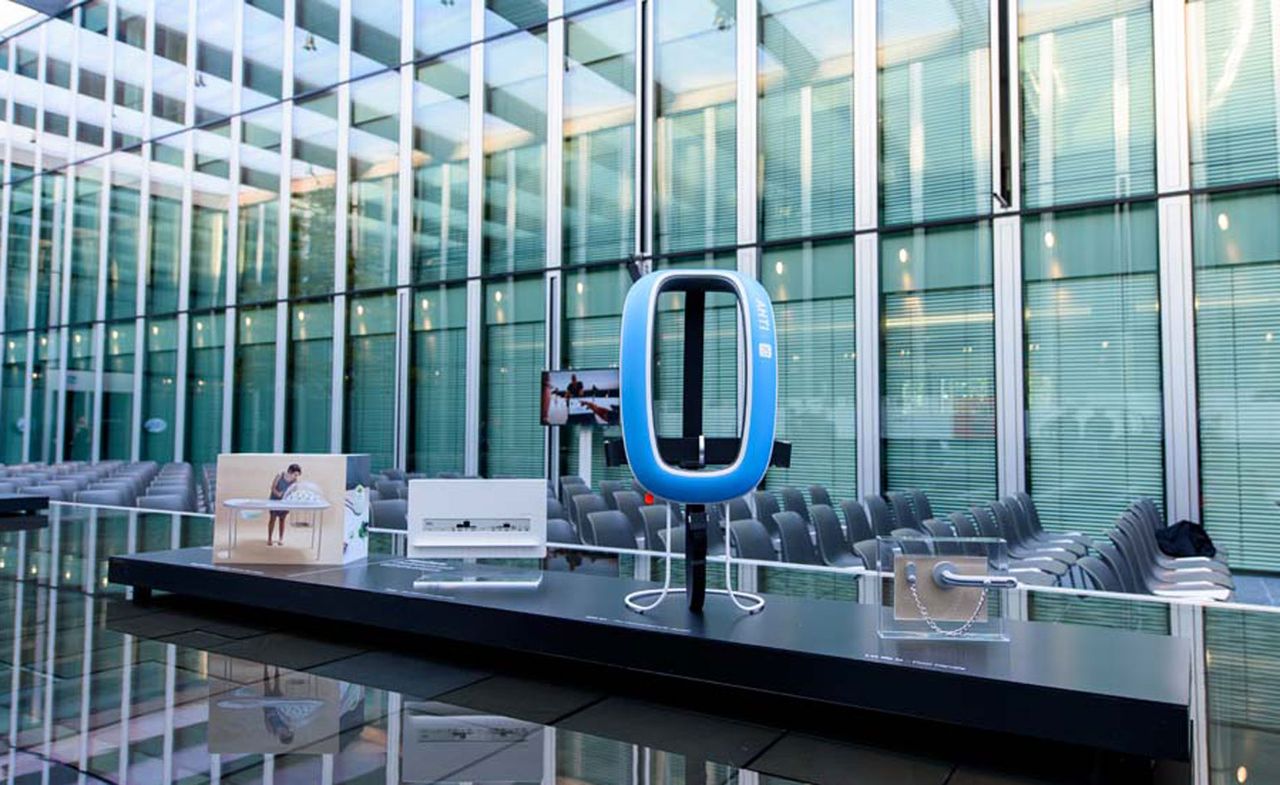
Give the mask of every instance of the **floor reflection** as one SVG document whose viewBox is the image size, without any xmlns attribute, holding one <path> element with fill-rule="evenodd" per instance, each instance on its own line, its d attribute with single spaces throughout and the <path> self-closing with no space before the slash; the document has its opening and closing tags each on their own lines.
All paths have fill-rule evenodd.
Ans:
<svg viewBox="0 0 1280 785">
<path fill-rule="evenodd" d="M 697 713 L 561 683 L 550 683 L 397 652 L 367 649 L 358 641 L 303 637 L 259 616 L 241 619 L 220 611 L 194 610 L 165 598 L 143 608 L 115 596 L 96 596 L 29 583 L 0 581 L 0 604 L 13 622 L 0 632 L 0 677 L 8 677 L 9 691 L 2 691 L 3 782 L 222 783 L 542 783 L 546 785 L 719 785 L 725 783 L 1007 783 L 1036 781 L 990 772 L 974 772 L 940 761 L 796 733 L 745 720 Z"/>
</svg>

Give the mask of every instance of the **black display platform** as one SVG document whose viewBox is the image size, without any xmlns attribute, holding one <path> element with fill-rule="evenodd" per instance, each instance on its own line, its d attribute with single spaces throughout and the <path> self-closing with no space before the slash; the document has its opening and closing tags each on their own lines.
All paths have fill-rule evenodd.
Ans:
<svg viewBox="0 0 1280 785">
<path fill-rule="evenodd" d="M 49 498 L 45 496 L 10 493 L 0 493 L 0 532 L 41 529 L 48 526 L 47 510 L 49 505 Z"/>
<path fill-rule="evenodd" d="M 1188 757 L 1189 647 L 1181 639 L 1078 625 L 1009 621 L 1010 643 L 947 643 L 881 640 L 876 633 L 876 608 L 855 603 L 770 596 L 766 610 L 746 617 L 722 598 L 711 598 L 701 618 L 688 614 L 679 596 L 644 616 L 626 610 L 621 599 L 627 592 L 654 584 L 605 576 L 546 571 L 538 589 L 416 590 L 412 583 L 424 570 L 409 559 L 377 557 L 347 566 L 212 566 L 210 548 L 193 548 L 110 558 L 109 580 L 148 592 L 157 590 L 304 616 L 513 651 L 518 656 L 567 658 L 601 666 L 862 710 L 868 710 L 1152 758 L 1185 761 Z"/>
</svg>

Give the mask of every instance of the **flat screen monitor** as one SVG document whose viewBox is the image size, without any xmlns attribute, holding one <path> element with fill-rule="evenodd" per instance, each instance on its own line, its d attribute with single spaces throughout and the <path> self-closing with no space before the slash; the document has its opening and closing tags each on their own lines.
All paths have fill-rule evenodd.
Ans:
<svg viewBox="0 0 1280 785">
<path fill-rule="evenodd" d="M 543 425 L 551 426 L 578 425 L 609 426 L 618 424 L 620 413 L 620 385 L 618 369 L 544 371 L 542 375 L 541 420 Z"/>
</svg>

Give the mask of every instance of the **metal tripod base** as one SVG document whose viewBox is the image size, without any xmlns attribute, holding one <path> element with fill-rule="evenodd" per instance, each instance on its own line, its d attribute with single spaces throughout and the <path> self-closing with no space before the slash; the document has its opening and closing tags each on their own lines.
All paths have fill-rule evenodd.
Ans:
<svg viewBox="0 0 1280 785">
<path fill-rule="evenodd" d="M 683 587 L 640 590 L 629 594 L 624 597 L 624 602 L 630 610 L 642 614 L 657 607 L 670 595 L 684 595 L 687 590 Z M 709 589 L 705 593 L 711 595 L 725 596 L 733 599 L 740 609 L 749 614 L 759 613 L 765 606 L 766 602 L 764 598 L 757 594 L 741 591 L 732 591 L 725 589 Z M 659 597 L 655 601 L 647 605 L 642 605 L 637 601 L 647 597 Z M 747 603 L 738 603 L 737 598 L 746 599 Z"/>
</svg>

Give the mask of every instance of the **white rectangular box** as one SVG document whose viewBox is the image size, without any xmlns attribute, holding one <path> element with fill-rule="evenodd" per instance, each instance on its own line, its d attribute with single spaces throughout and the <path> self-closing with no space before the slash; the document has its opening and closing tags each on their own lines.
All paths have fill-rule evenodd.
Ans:
<svg viewBox="0 0 1280 785">
<path fill-rule="evenodd" d="M 538 479 L 418 479 L 409 481 L 407 508 L 407 556 L 414 558 L 542 558 L 546 556 L 546 481 Z"/>
</svg>

